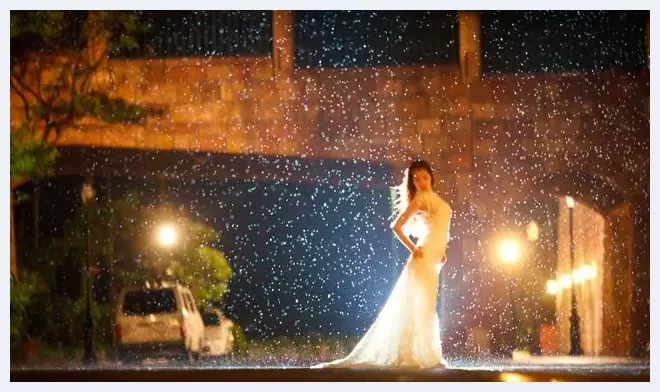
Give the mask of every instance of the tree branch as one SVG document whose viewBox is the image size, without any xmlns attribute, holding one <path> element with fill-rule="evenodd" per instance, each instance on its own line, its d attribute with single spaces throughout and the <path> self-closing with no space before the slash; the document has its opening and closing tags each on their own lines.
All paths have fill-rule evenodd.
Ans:
<svg viewBox="0 0 660 392">
<path fill-rule="evenodd" d="M 75 104 L 74 100 L 75 88 L 75 68 L 76 66 L 74 65 L 71 72 L 71 78 L 70 98 L 71 100 L 67 120 L 73 122 L 73 120 L 75 116 Z"/>
<path fill-rule="evenodd" d="M 23 102 L 26 118 L 26 122 L 29 123 L 31 119 L 29 107 L 29 102 L 28 102 L 26 97 L 25 96 L 19 88 L 11 78 L 10 79 L 10 85 L 13 90 L 17 93 Z"/>
<path fill-rule="evenodd" d="M 48 101 L 48 105 L 50 108 L 58 97 L 61 97 L 62 91 L 64 88 L 63 86 L 67 83 L 62 83 L 61 80 L 65 80 L 66 76 L 65 74 L 67 66 L 65 64 L 60 70 L 58 75 L 56 79 L 56 83 L 54 84 L 55 90 L 55 92 Z"/>
<path fill-rule="evenodd" d="M 55 138 L 54 143 L 57 143 L 61 135 L 62 131 L 62 124 L 55 124 L 53 128 L 55 133 Z"/>
<path fill-rule="evenodd" d="M 51 121 L 47 120 L 42 137 L 42 141 L 47 142 L 52 129 L 58 127 L 58 125 Z"/>
<path fill-rule="evenodd" d="M 41 96 L 42 92 L 42 80 L 43 70 L 42 59 L 37 59 L 38 68 L 37 75 L 37 91 L 40 95 L 41 100 L 44 104 L 45 103 L 45 99 Z"/>
<path fill-rule="evenodd" d="M 10 190 L 14 190 L 22 185 L 27 182 L 27 178 L 18 178 L 20 179 L 11 180 L 10 183 Z"/>
<path fill-rule="evenodd" d="M 33 96 L 34 96 L 37 101 L 43 105 L 47 104 L 46 103 L 40 95 L 33 90 L 22 81 L 21 77 L 17 75 L 15 73 L 10 76 L 14 78 L 14 79 L 20 86 L 22 88 Z"/>
<path fill-rule="evenodd" d="M 81 86 L 82 91 L 86 90 L 87 86 L 87 84 L 89 81 L 91 77 L 98 69 L 103 62 L 109 54 L 109 49 L 108 51 L 107 47 L 101 55 L 99 59 L 95 64 L 91 65 L 85 77 Z"/>
</svg>

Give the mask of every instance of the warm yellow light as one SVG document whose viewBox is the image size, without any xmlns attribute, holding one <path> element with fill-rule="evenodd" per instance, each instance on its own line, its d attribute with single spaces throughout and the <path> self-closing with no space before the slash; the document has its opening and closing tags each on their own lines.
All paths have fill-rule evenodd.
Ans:
<svg viewBox="0 0 660 392">
<path fill-rule="evenodd" d="M 510 239 L 502 242 L 499 247 L 499 255 L 503 262 L 508 264 L 512 264 L 518 261 L 521 252 L 520 249 L 520 244 L 514 240 Z"/>
<path fill-rule="evenodd" d="M 528 382 L 533 381 L 530 376 L 525 375 L 520 373 L 514 373 L 510 372 L 512 373 L 503 373 L 499 376 L 501 381 L 506 382 Z"/>
<path fill-rule="evenodd" d="M 172 246 L 176 241 L 176 231 L 170 224 L 166 224 L 161 226 L 158 232 L 158 240 L 161 245 L 166 246 Z"/>
<path fill-rule="evenodd" d="M 547 293 L 553 295 L 557 293 L 561 290 L 561 286 L 557 281 L 553 280 L 549 280 L 547 283 Z"/>
<path fill-rule="evenodd" d="M 575 204 L 575 200 L 570 196 L 566 196 L 566 203 L 569 209 L 570 208 L 574 208 Z"/>
<path fill-rule="evenodd" d="M 572 285 L 572 281 L 571 276 L 567 274 L 563 274 L 560 278 L 560 283 L 563 288 L 568 288 Z"/>
<path fill-rule="evenodd" d="M 539 235 L 539 228 L 536 222 L 532 221 L 528 224 L 527 231 L 527 236 L 530 241 L 535 241 L 538 239 Z"/>
<path fill-rule="evenodd" d="M 596 278 L 597 274 L 597 270 L 595 266 L 593 265 L 585 265 L 580 268 L 582 268 L 585 279 L 592 280 Z"/>
<path fill-rule="evenodd" d="M 581 283 L 586 280 L 586 276 L 585 272 L 586 272 L 583 267 L 573 270 L 572 274 L 572 278 L 573 282 L 578 284 Z"/>
</svg>

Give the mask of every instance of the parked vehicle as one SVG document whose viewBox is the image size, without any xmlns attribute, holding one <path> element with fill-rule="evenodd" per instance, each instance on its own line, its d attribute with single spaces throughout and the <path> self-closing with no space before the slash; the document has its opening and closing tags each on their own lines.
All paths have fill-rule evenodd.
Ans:
<svg viewBox="0 0 660 392">
<path fill-rule="evenodd" d="M 219 309 L 211 307 L 204 310 L 202 317 L 205 328 L 203 350 L 203 355 L 211 357 L 215 357 L 231 355 L 233 351 L 234 336 L 232 331 L 234 323 L 223 314 Z"/>
<path fill-rule="evenodd" d="M 176 283 L 166 283 L 154 284 L 148 283 L 141 287 L 129 287 L 122 289 L 119 296 L 115 316 L 115 328 L 114 335 L 117 352 L 120 360 L 125 361 L 158 357 L 166 357 L 192 360 L 198 358 L 201 353 L 204 339 L 204 325 L 191 292 L 188 288 Z"/>
</svg>

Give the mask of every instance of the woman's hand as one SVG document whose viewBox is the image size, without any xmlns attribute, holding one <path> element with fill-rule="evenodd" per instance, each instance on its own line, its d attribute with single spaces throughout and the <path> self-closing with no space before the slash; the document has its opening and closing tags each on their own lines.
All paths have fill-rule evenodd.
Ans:
<svg viewBox="0 0 660 392">
<path fill-rule="evenodd" d="M 413 251 L 413 258 L 418 259 L 420 259 L 424 257 L 424 253 L 422 248 L 420 247 L 415 247 Z"/>
<path fill-rule="evenodd" d="M 413 253 L 415 249 L 415 245 L 402 230 L 407 221 L 414 215 L 417 210 L 417 205 L 414 199 L 408 206 L 404 212 L 393 222 L 391 226 L 398 239 L 402 242 L 405 247 Z"/>
</svg>

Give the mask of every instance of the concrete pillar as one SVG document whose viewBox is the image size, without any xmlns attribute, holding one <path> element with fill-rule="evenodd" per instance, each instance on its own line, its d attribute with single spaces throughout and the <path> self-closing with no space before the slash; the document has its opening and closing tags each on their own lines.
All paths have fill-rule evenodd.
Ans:
<svg viewBox="0 0 660 392">
<path fill-rule="evenodd" d="M 461 69 L 462 78 L 464 83 L 468 84 L 480 79 L 481 75 L 481 33 L 480 14 L 475 11 L 458 11 L 459 25 L 459 58 Z"/>
<path fill-rule="evenodd" d="M 291 76 L 293 72 L 294 66 L 295 51 L 294 50 L 295 30 L 294 21 L 295 23 L 294 11 L 273 11 L 273 64 L 276 76 Z"/>
</svg>

